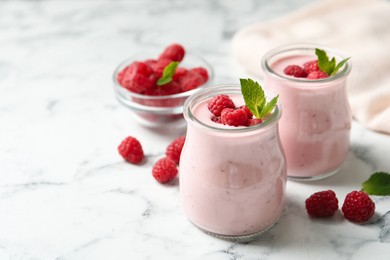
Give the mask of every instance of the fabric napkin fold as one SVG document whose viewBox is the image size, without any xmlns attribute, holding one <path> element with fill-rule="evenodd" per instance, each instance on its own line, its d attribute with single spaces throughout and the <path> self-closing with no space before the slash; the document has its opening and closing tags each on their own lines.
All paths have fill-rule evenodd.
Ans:
<svg viewBox="0 0 390 260">
<path fill-rule="evenodd" d="M 348 96 L 354 118 L 370 129 L 385 133 L 390 134 L 390 1 L 382 0 L 329 0 L 315 2 L 314 4 L 304 7 L 286 16 L 268 22 L 255 24 L 244 27 L 235 34 L 232 43 L 233 56 L 239 65 L 252 75 L 262 79 L 261 58 L 268 50 L 284 44 L 300 42 L 311 43 L 316 43 L 339 49 L 351 56 L 352 70 L 348 80 Z"/>
</svg>

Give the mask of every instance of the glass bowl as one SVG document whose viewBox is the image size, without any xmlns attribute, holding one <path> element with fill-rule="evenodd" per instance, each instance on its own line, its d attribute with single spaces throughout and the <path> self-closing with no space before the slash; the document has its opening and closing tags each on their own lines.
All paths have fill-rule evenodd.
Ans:
<svg viewBox="0 0 390 260">
<path fill-rule="evenodd" d="M 135 61 L 144 61 L 144 60 L 158 57 L 159 53 L 158 51 L 150 51 L 141 53 L 140 53 L 124 60 L 115 70 L 113 76 L 114 86 L 114 90 L 116 97 L 120 103 L 131 111 L 134 118 L 141 124 L 148 127 L 160 127 L 165 126 L 184 127 L 186 123 L 183 116 L 183 105 L 186 99 L 191 95 L 209 85 L 213 79 L 213 70 L 209 63 L 206 60 L 199 56 L 190 52 L 186 52 L 184 58 L 180 63 L 179 67 L 189 68 L 200 67 L 205 68 L 208 72 L 209 79 L 206 83 L 192 90 L 171 95 L 157 96 L 150 96 L 132 92 L 120 85 L 117 79 L 118 74 L 126 67 Z"/>
</svg>

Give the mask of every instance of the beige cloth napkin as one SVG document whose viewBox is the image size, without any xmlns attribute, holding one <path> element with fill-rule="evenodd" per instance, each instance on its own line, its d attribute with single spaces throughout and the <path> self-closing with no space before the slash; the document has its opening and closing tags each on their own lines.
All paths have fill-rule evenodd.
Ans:
<svg viewBox="0 0 390 260">
<path fill-rule="evenodd" d="M 390 1 L 382 0 L 327 0 L 314 3 L 284 17 L 264 23 L 260 23 L 248 26 L 237 32 L 233 39 L 232 47 L 235 60 L 249 73 L 262 79 L 261 60 L 264 53 L 273 48 L 283 44 L 301 42 L 322 44 L 339 49 L 351 56 L 352 70 L 348 82 L 348 97 L 354 117 L 368 128 L 373 130 L 390 134 Z"/>
</svg>

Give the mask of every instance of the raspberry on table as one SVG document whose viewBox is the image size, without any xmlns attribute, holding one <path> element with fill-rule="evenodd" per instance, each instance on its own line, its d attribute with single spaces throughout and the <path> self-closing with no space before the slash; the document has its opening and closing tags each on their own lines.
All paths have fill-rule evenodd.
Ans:
<svg viewBox="0 0 390 260">
<path fill-rule="evenodd" d="M 163 53 L 159 56 L 159 59 L 163 59 L 165 58 L 169 59 L 173 61 L 180 61 L 184 58 L 185 54 L 185 51 L 182 45 L 178 44 L 172 44 L 170 45 L 164 49 Z"/>
<path fill-rule="evenodd" d="M 221 115 L 221 123 L 225 125 L 234 126 L 246 126 L 248 118 L 247 117 L 247 113 L 242 109 L 226 108 L 222 110 Z"/>
<path fill-rule="evenodd" d="M 176 164 L 173 160 L 170 159 L 165 157 L 165 158 L 160 159 L 153 165 L 152 172 L 153 177 L 159 182 L 161 183 L 165 183 L 170 181 L 174 179 L 177 175 L 178 171 Z"/>
<path fill-rule="evenodd" d="M 166 157 L 171 159 L 172 160 L 177 164 L 181 163 L 180 162 L 180 158 L 181 154 L 185 141 L 186 136 L 180 136 L 172 142 L 170 143 L 166 149 Z"/>
<path fill-rule="evenodd" d="M 371 199 L 368 194 L 362 191 L 352 191 L 346 195 L 342 209 L 345 218 L 350 221 L 359 223 L 364 222 L 370 219 L 374 215 L 375 209 L 375 203 Z"/>
<path fill-rule="evenodd" d="M 118 147 L 118 151 L 121 156 L 127 161 L 131 163 L 136 164 L 140 163 L 144 157 L 144 153 L 141 145 L 139 141 L 135 138 L 131 136 L 127 136 L 121 143 Z"/>
<path fill-rule="evenodd" d="M 318 65 L 318 60 L 311 60 L 313 61 L 309 61 L 303 64 L 303 68 L 306 72 L 308 74 L 311 72 L 315 71 L 319 71 L 320 69 Z"/>
<path fill-rule="evenodd" d="M 306 72 L 301 66 L 297 65 L 289 65 L 284 69 L 284 73 L 287 75 L 297 77 L 303 78 L 307 77 L 307 73 Z"/>
<path fill-rule="evenodd" d="M 325 190 L 327 191 L 322 191 L 314 193 L 310 197 L 306 199 L 305 204 L 306 209 L 309 216 L 314 217 L 328 217 L 333 216 L 338 209 L 338 200 L 334 191 L 330 190 Z"/>
<path fill-rule="evenodd" d="M 214 116 L 218 117 L 220 116 L 223 109 L 228 108 L 235 108 L 235 104 L 233 102 L 230 98 L 230 97 L 224 94 L 219 94 L 221 95 L 214 96 L 208 103 L 208 108 L 211 113 L 215 115 Z"/>
<path fill-rule="evenodd" d="M 312 79 L 312 80 L 325 78 L 330 77 L 326 73 L 320 70 L 316 71 L 314 71 L 309 73 L 307 77 L 307 79 Z"/>
</svg>

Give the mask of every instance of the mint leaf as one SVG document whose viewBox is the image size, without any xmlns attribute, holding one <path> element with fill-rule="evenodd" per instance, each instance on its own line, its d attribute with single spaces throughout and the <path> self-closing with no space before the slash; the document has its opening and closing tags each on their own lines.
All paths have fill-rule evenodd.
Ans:
<svg viewBox="0 0 390 260">
<path fill-rule="evenodd" d="M 241 91 L 243 95 L 245 103 L 249 110 L 253 113 L 256 118 L 259 118 L 260 112 L 258 109 L 258 105 L 265 99 L 263 90 L 257 86 L 258 84 L 252 80 L 250 79 L 240 79 L 241 89 Z"/>
<path fill-rule="evenodd" d="M 265 105 L 261 112 L 260 117 L 261 118 L 263 117 L 272 111 L 276 105 L 279 95 L 275 97 L 270 101 L 270 102 Z"/>
<path fill-rule="evenodd" d="M 328 67 L 328 71 L 331 73 L 333 72 L 336 66 L 336 61 L 334 57 L 333 57 L 329 63 Z M 329 73 L 328 75 L 330 75 Z"/>
<path fill-rule="evenodd" d="M 339 63 L 338 63 L 334 70 L 330 75 L 331 76 L 335 75 L 340 68 L 351 58 L 348 58 L 343 60 Z"/>
<path fill-rule="evenodd" d="M 278 96 L 274 98 L 268 103 L 267 103 L 265 95 L 263 90 L 259 83 L 254 81 L 251 79 L 240 79 L 241 89 L 242 94 L 244 98 L 245 104 L 252 113 L 256 118 L 260 119 L 273 110 L 276 105 L 278 98 Z"/>
<path fill-rule="evenodd" d="M 172 61 L 165 67 L 161 78 L 157 81 L 157 85 L 159 86 L 164 85 L 172 81 L 172 78 L 179 63 L 178 61 Z"/>
<path fill-rule="evenodd" d="M 390 174 L 385 172 L 376 172 L 371 175 L 369 179 L 362 183 L 362 187 L 363 187 L 362 191 L 364 191 L 371 195 L 390 195 Z"/>
<path fill-rule="evenodd" d="M 336 65 L 336 60 L 334 56 L 330 61 L 326 52 L 326 51 L 316 48 L 315 51 L 316 54 L 318 59 L 318 65 L 321 71 L 325 72 L 326 73 L 330 76 L 331 76 L 335 75 L 338 71 L 350 58 L 345 59 Z"/>
<path fill-rule="evenodd" d="M 318 60 L 318 65 L 321 71 L 322 71 L 328 74 L 329 69 L 329 59 L 326 52 L 324 50 L 318 49 L 316 47 L 315 52 L 316 53 Z"/>
</svg>

